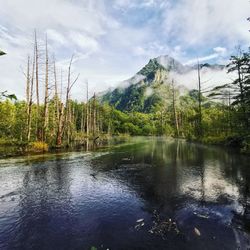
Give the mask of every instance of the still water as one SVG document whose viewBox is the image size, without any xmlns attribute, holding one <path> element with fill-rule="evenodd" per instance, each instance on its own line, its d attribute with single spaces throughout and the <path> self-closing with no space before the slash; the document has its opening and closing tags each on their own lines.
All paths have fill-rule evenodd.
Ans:
<svg viewBox="0 0 250 250">
<path fill-rule="evenodd" d="M 128 142 L 91 152 L 82 152 L 13 158 L 0 161 L 0 249 L 90 249 L 94 247 L 98 249 L 248 249 L 250 238 L 250 158 L 227 149 L 190 143 L 184 141 L 159 138 L 132 138 Z"/>
</svg>

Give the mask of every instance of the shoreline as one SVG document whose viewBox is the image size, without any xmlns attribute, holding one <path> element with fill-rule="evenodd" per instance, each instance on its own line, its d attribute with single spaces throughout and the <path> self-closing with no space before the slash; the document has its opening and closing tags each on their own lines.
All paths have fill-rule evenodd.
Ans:
<svg viewBox="0 0 250 250">
<path fill-rule="evenodd" d="M 40 150 L 29 149 L 28 143 L 20 143 L 8 142 L 4 144 L 0 144 L 0 159 L 6 159 L 15 157 L 26 156 L 37 156 L 46 154 L 61 153 L 73 152 L 94 151 L 99 149 L 104 148 L 110 145 L 114 145 L 117 143 L 125 141 L 139 136 L 120 135 L 112 136 L 105 136 L 107 135 L 98 137 L 98 141 L 96 140 L 97 138 L 93 138 L 81 140 L 81 142 L 77 141 L 72 142 L 70 145 L 63 145 L 59 147 L 53 146 L 48 146 L 45 151 L 42 147 Z M 224 138 L 224 140 L 209 140 L 212 138 L 194 139 L 171 137 L 160 136 L 158 137 L 177 139 L 185 140 L 191 143 L 198 143 L 204 145 L 219 146 L 224 147 L 229 149 L 233 149 L 237 150 L 239 154 L 250 156 L 250 150 L 249 137 L 239 139 L 239 138 L 234 137 L 233 140 L 228 140 L 231 138 Z M 248 141 L 245 142 L 247 146 L 244 148 L 244 140 Z M 149 138 L 153 136 L 142 136 Z"/>
</svg>

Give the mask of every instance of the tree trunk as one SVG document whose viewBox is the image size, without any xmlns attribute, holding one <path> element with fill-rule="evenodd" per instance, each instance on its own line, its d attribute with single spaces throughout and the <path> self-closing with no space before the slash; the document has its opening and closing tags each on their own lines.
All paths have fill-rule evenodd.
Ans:
<svg viewBox="0 0 250 250">
<path fill-rule="evenodd" d="M 63 129 L 63 124 L 64 120 L 63 122 L 64 116 L 64 106 L 62 102 L 59 108 L 59 115 L 58 126 L 57 133 L 56 144 L 57 146 L 61 146 L 62 145 Z"/>
<path fill-rule="evenodd" d="M 32 67 L 32 74 L 31 81 L 29 102 L 28 108 L 28 112 L 27 127 L 27 139 L 28 143 L 30 141 L 31 131 L 32 112 L 33 96 L 34 77 L 35 65 L 35 50 L 34 48 L 34 53 Z"/>
<path fill-rule="evenodd" d="M 58 89 L 57 80 L 56 65 L 55 58 L 54 60 L 54 76 L 55 92 L 55 98 L 54 96 L 55 102 L 55 106 L 57 121 L 59 120 L 59 102 Z"/>
<path fill-rule="evenodd" d="M 39 91 L 39 65 L 38 61 L 39 57 L 38 52 L 38 47 L 37 38 L 36 29 L 35 31 L 35 61 L 35 65 L 36 83 L 36 91 L 37 107 L 37 111 L 36 128 L 36 134 L 37 140 L 40 140 L 41 135 L 39 125 L 40 108 Z"/>
<path fill-rule="evenodd" d="M 27 110 L 27 114 L 28 112 L 28 108 L 30 96 L 30 57 L 28 56 L 27 64 L 27 68 L 26 83 L 26 96 Z"/>
<path fill-rule="evenodd" d="M 176 135 L 179 136 L 179 126 L 177 113 L 176 106 L 176 102 L 175 91 L 174 82 L 172 79 L 172 94 L 173 110 L 174 118 L 176 130 Z"/>
<path fill-rule="evenodd" d="M 200 71 L 200 65 L 198 61 L 198 107 L 199 111 L 198 122 L 198 136 L 201 137 L 202 137 L 203 133 L 202 124 L 202 117 L 201 102 L 201 86 Z"/>
<path fill-rule="evenodd" d="M 96 131 L 96 97 L 94 92 L 93 103 L 93 134 L 95 137 Z"/>
<path fill-rule="evenodd" d="M 88 95 L 88 80 L 86 83 L 87 90 L 86 95 L 87 93 L 86 108 L 86 134 L 88 138 L 89 132 L 89 110 Z"/>
<path fill-rule="evenodd" d="M 43 141 L 46 141 L 46 137 L 48 125 L 48 101 L 49 95 L 48 88 L 49 90 L 49 85 L 48 80 L 49 82 L 48 76 L 49 72 L 49 64 L 47 42 L 47 36 L 46 39 L 46 51 L 45 68 L 45 88 L 44 105 L 44 114 L 43 131 Z"/>
</svg>

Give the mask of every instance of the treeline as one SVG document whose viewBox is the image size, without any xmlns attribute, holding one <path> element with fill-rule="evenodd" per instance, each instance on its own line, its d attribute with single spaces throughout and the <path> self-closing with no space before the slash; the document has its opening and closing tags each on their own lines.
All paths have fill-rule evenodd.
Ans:
<svg viewBox="0 0 250 250">
<path fill-rule="evenodd" d="M 95 138 L 104 134 L 109 135 L 129 134 L 132 135 L 162 135 L 185 138 L 195 140 L 199 138 L 200 125 L 199 122 L 199 91 L 193 90 L 185 95 L 179 96 L 177 90 L 175 103 L 154 113 L 122 112 L 107 104 L 100 104 L 95 96 L 85 103 L 69 99 L 67 105 L 63 104 L 58 96 L 53 96 L 48 102 L 47 126 L 45 128 L 44 123 L 45 104 L 40 104 L 37 112 L 37 104 L 33 103 L 31 109 L 30 134 L 29 141 L 43 141 L 52 146 L 58 146 L 64 144 L 69 144 L 73 141 L 77 141 L 81 142 L 89 138 Z M 249 131 L 245 124 L 241 106 L 237 105 L 229 104 L 227 99 L 224 103 L 216 102 L 202 96 L 202 139 L 211 140 L 222 140 L 226 138 L 238 136 L 245 136 Z M 28 105 L 26 101 L 19 101 L 13 102 L 9 100 L 0 102 L 0 137 L 3 138 L 15 139 L 22 142 L 28 142 L 28 115 L 27 111 Z"/>
<path fill-rule="evenodd" d="M 71 58 L 66 72 L 58 68 L 55 58 L 48 48 L 47 39 L 44 40 L 44 45 L 38 44 L 37 37 L 35 32 L 32 56 L 28 56 L 25 73 L 26 83 L 26 101 L 14 101 L 2 97 L 0 101 L 0 138 L 28 144 L 37 141 L 58 147 L 77 141 L 82 143 L 90 138 L 94 139 L 106 135 L 117 135 L 121 134 L 140 135 L 165 135 L 209 142 L 223 142 L 229 138 L 244 140 L 249 150 L 249 125 L 250 103 L 250 52 L 241 52 L 236 56 L 232 56 L 228 68 L 228 72 L 235 72 L 237 76 L 231 83 L 204 91 L 200 86 L 198 90 L 192 90 L 185 94 L 180 95 L 178 89 L 173 82 L 169 85 L 170 93 L 168 105 L 157 107 L 154 113 L 124 112 L 117 110 L 106 103 L 101 103 L 96 95 L 89 97 L 87 82 L 85 90 L 80 90 L 86 102 L 80 102 L 72 99 L 71 94 L 72 87 L 77 84 L 78 76 L 72 73 L 73 55 Z M 198 74 L 200 69 L 198 64 Z M 201 80 L 199 75 L 199 84 Z"/>
<path fill-rule="evenodd" d="M 72 71 L 72 65 L 74 58 L 73 54 L 70 60 L 66 74 L 63 74 L 62 70 L 58 73 L 56 61 L 53 53 L 49 53 L 47 38 L 45 39 L 44 44 L 38 43 L 36 32 L 34 33 L 34 43 L 32 55 L 27 57 L 27 64 L 25 72 L 26 84 L 26 101 L 17 101 L 14 103 L 9 100 L 12 95 L 1 95 L 0 110 L 1 115 L 0 120 L 0 134 L 1 138 L 15 139 L 21 142 L 28 143 L 37 141 L 49 144 L 55 146 L 61 146 L 79 138 L 89 137 L 94 136 L 99 133 L 103 126 L 100 116 L 101 111 L 96 101 L 95 95 L 89 102 L 88 97 L 88 89 L 86 92 L 87 102 L 81 104 L 71 99 L 71 90 L 77 81 L 79 76 L 74 77 Z M 4 100 L 6 96 L 8 100 Z"/>
</svg>

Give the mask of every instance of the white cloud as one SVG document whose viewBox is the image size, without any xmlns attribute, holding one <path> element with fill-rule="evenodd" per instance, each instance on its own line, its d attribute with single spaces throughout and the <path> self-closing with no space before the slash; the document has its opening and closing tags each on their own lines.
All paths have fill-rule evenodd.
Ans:
<svg viewBox="0 0 250 250">
<path fill-rule="evenodd" d="M 128 9 L 133 8 L 148 8 L 153 7 L 163 1 L 155 0 L 115 0 L 114 3 L 114 7 L 119 9 L 124 8 Z"/>
<path fill-rule="evenodd" d="M 232 77 L 234 77 L 234 75 L 230 74 L 228 74 L 226 69 L 222 70 L 218 70 L 206 68 L 202 68 L 201 71 L 201 82 L 202 90 L 207 90 L 212 88 L 213 87 L 225 84 L 232 82 Z M 198 87 L 198 83 L 197 70 L 192 70 L 187 73 L 183 74 L 179 74 L 172 72 L 169 77 L 171 79 L 175 79 L 177 85 L 181 85 L 185 86 L 189 89 L 197 89 Z"/>
<path fill-rule="evenodd" d="M 46 31 L 48 39 L 53 41 L 54 43 L 58 43 L 62 45 L 67 45 L 68 42 L 65 36 L 62 34 L 53 29 L 47 29 Z"/>
<path fill-rule="evenodd" d="M 47 32 L 50 51 L 54 53 L 58 61 L 58 67 L 67 68 L 69 58 L 75 53 L 75 62 L 73 68 L 75 74 L 81 73 L 79 81 L 71 94 L 81 98 L 85 79 L 89 79 L 91 93 L 102 90 L 132 76 L 153 57 L 167 54 L 183 62 L 187 61 L 196 63 L 196 57 L 202 61 L 213 60 L 218 62 L 225 60 L 231 52 L 231 48 L 239 43 L 243 44 L 249 44 L 250 34 L 248 30 L 249 23 L 245 21 L 250 5 L 247 0 L 230 1 L 226 0 L 182 0 L 178 1 L 162 0 L 47 0 L 40 1 L 32 0 L 0 0 L 0 47 L 9 54 L 0 58 L 0 65 L 1 75 L 0 90 L 7 89 L 11 92 L 17 93 L 19 97 L 24 95 L 25 81 L 21 67 L 25 69 L 27 54 L 32 52 L 33 31 L 35 27 L 39 38 L 44 38 Z M 42 49 L 44 44 L 44 39 L 39 39 Z"/>
<path fill-rule="evenodd" d="M 200 62 L 208 61 L 219 57 L 219 54 L 218 53 L 214 53 L 203 57 L 199 57 L 194 59 L 192 59 L 186 62 L 185 65 L 188 65 L 197 64 L 198 60 Z"/>
<path fill-rule="evenodd" d="M 101 2 L 97 0 L 68 1 L 66 0 L 45 0 L 41 1 L 25 0 L 18 0 L 8 1 L 0 0 L 1 9 L 0 10 L 0 47 L 9 54 L 0 59 L 1 77 L 0 90 L 6 90 L 17 94 L 20 99 L 24 96 L 25 80 L 23 73 L 26 63 L 27 53 L 32 54 L 32 44 L 34 27 L 37 29 L 38 38 L 42 49 L 44 44 L 45 33 L 47 33 L 50 51 L 57 57 L 59 66 L 65 68 L 71 55 L 74 53 L 77 60 L 74 65 L 74 72 L 82 72 L 83 65 L 88 68 L 84 62 L 88 57 L 99 50 L 99 43 L 101 38 L 111 30 L 119 28 L 119 23 L 106 13 L 106 6 Z M 79 79 L 79 85 L 81 86 L 82 79 L 90 76 L 81 74 L 81 79 Z M 92 70 L 92 76 L 95 75 Z"/>
<path fill-rule="evenodd" d="M 99 46 L 97 40 L 93 38 L 86 35 L 84 35 L 78 32 L 71 32 L 70 34 L 70 38 L 72 42 L 73 43 L 77 45 L 79 47 L 84 51 L 85 51 L 89 54 L 91 54 L 95 52 L 99 49 Z"/>
<path fill-rule="evenodd" d="M 199 46 L 210 46 L 218 42 L 218 40 L 222 40 L 226 43 L 232 44 L 234 46 L 241 41 L 248 43 L 250 42 L 250 34 L 247 32 L 249 28 L 249 24 L 246 20 L 249 15 L 250 2 L 246 0 L 229 1 L 215 0 L 182 0 L 166 6 L 164 21 L 162 27 L 166 34 L 171 38 L 175 37 L 176 40 L 186 45 L 186 47 L 198 45 Z"/>
<path fill-rule="evenodd" d="M 215 51 L 215 52 L 223 55 L 226 54 L 227 50 L 226 48 L 222 47 L 216 47 L 212 49 Z"/>
<path fill-rule="evenodd" d="M 217 61 L 223 61 L 227 56 L 227 54 L 228 50 L 226 48 L 222 47 L 217 47 L 213 48 L 214 53 L 204 56 L 191 59 L 190 59 L 184 64 L 189 65 L 195 64 L 199 61 L 200 62 L 205 62 L 210 61 L 214 59 L 217 59 Z"/>
</svg>

